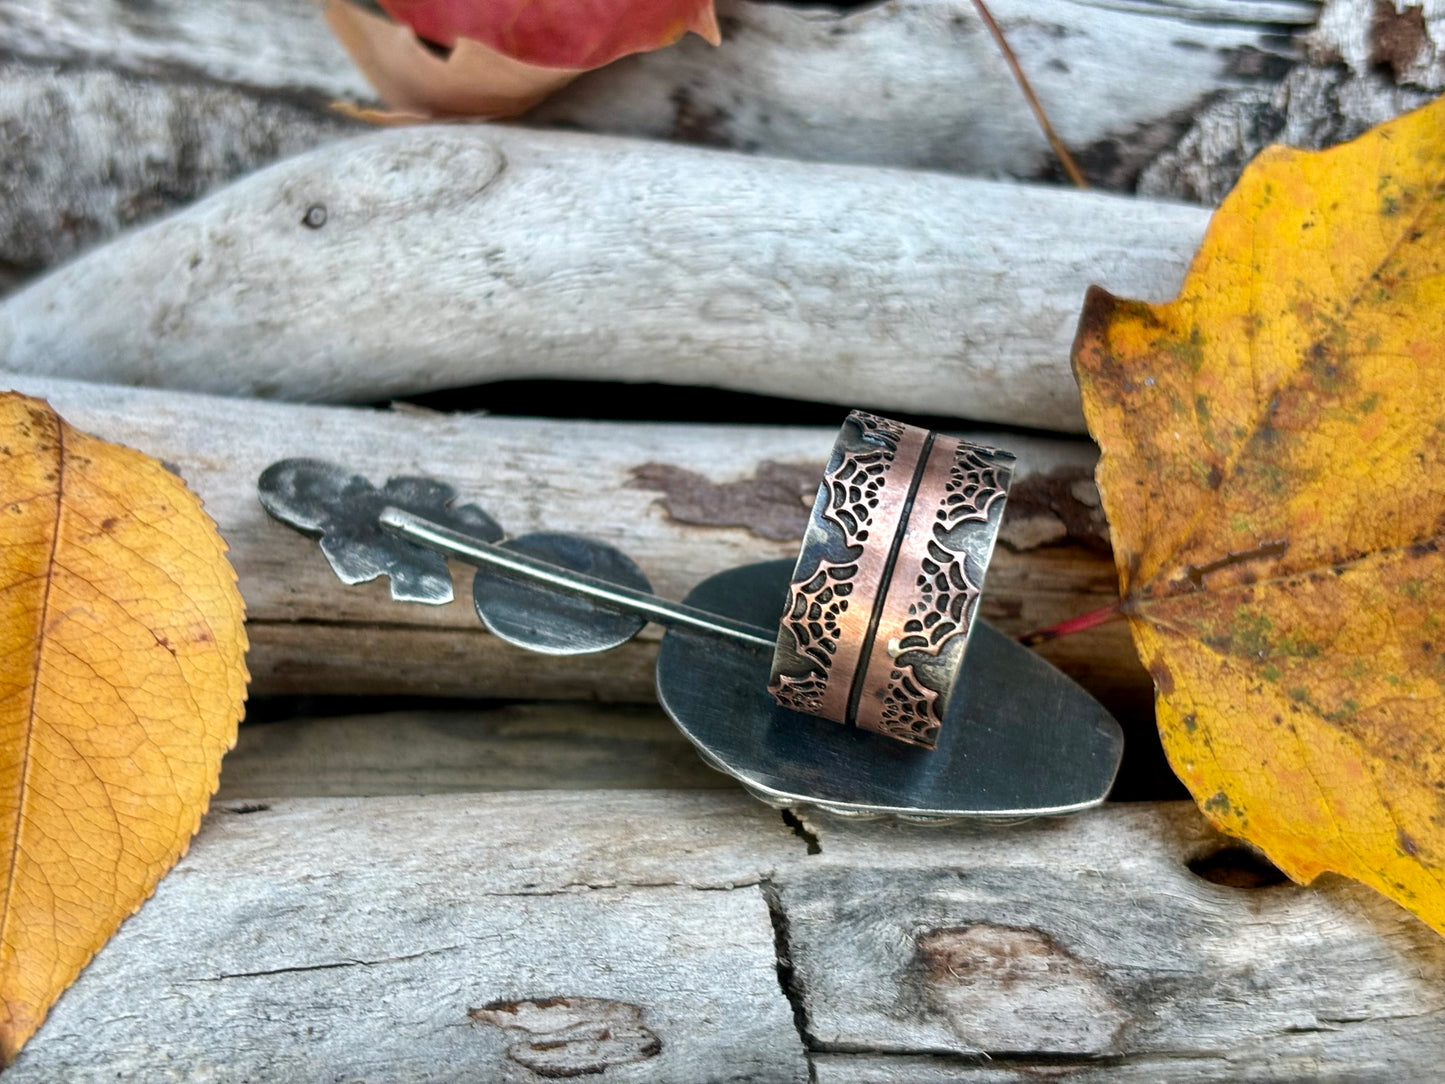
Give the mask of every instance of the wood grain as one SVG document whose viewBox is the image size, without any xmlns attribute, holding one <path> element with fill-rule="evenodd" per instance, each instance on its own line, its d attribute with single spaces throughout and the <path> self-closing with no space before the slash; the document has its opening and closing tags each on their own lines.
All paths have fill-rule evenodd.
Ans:
<svg viewBox="0 0 1445 1084">
<path fill-rule="evenodd" d="M 259 402 L 8 374 L 3 385 L 49 399 L 67 420 L 85 431 L 140 449 L 173 465 L 200 496 L 227 540 L 247 607 L 253 693 L 381 694 L 651 700 L 656 633 L 606 654 L 553 659 L 510 647 L 484 632 L 471 609 L 469 569 L 457 568 L 457 601 L 440 607 L 393 603 L 382 581 L 348 589 L 338 584 L 313 541 L 269 519 L 256 500 L 255 481 L 267 464 L 289 456 L 321 456 L 348 466 L 379 484 L 392 473 L 414 473 L 445 480 L 490 512 L 512 535 L 545 529 L 576 530 L 616 545 L 638 562 L 662 596 L 679 599 L 702 578 L 733 566 L 795 555 L 834 432 L 823 428 L 567 422 Z M 983 614 L 1009 632 L 1043 626 L 1110 603 L 1118 591 L 1091 478 L 1094 450 L 1086 442 L 974 431 L 975 439 L 1006 445 L 1019 455 L 1011 506 L 989 574 Z M 1048 646 L 1048 654 L 1123 717 L 1148 721 L 1152 687 L 1122 626 Z"/>
<path fill-rule="evenodd" d="M 1207 220 L 1199 208 L 873 167 L 806 164 L 617 138 L 480 126 L 433 126 L 381 132 L 329 145 L 251 176 L 162 222 L 130 232 L 0 303 L 0 365 L 15 371 L 266 397 L 362 401 L 517 377 L 660 381 L 1072 431 L 1084 424 L 1068 360 L 1082 295 L 1091 283 L 1146 300 L 1173 297 Z"/>
<path fill-rule="evenodd" d="M 469 1078 L 531 1081 L 536 1066 L 596 1066 L 626 1080 L 914 1080 L 1015 1081 L 1062 1073 L 1081 1079 L 1428 1079 L 1440 1057 L 1445 945 L 1423 925 L 1363 887 L 1328 878 L 1313 886 L 1228 887 L 1190 871 L 1212 855 L 1216 878 L 1232 852 L 1188 804 L 1116 806 L 1074 818 L 999 829 L 881 827 L 808 819 L 794 832 L 776 813 L 728 792 L 554 792 L 227 803 L 209 817 L 190 854 L 74 985 L 11 1071 L 16 1080 L 98 1080 L 169 1072 L 219 1081 L 321 1075 L 411 1081 Z"/>
</svg>

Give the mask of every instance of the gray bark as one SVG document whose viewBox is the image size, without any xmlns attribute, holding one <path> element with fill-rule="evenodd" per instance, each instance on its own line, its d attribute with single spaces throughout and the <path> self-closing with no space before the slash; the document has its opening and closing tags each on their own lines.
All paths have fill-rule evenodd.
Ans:
<svg viewBox="0 0 1445 1084">
<path fill-rule="evenodd" d="M 1271 142 L 1315 150 L 1355 138 L 1372 127 L 1427 102 L 1445 89 L 1445 5 L 1438 0 L 1415 4 L 1385 0 L 1327 0 L 1317 24 L 1304 38 L 1305 60 L 1292 69 L 1278 85 L 1236 88 L 1223 92 L 1203 110 L 1173 148 L 1162 153 L 1141 174 L 1137 191 L 1144 195 L 1182 198 L 1213 205 L 1222 200 L 1252 157 Z"/>
<path fill-rule="evenodd" d="M 360 128 L 356 123 L 277 96 L 229 85 L 176 80 L 149 80 L 102 69 L 63 69 L 13 60 L 0 60 L 0 141 L 6 150 L 0 162 L 0 263 L 17 275 L 36 273 L 103 239 L 169 212 L 250 171 Z"/>
</svg>

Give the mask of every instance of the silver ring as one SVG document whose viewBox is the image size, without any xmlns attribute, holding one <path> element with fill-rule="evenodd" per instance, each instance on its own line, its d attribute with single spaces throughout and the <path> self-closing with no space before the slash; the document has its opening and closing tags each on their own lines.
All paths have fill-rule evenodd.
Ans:
<svg viewBox="0 0 1445 1084">
<path fill-rule="evenodd" d="M 936 745 L 951 693 L 962 676 L 966 647 L 1004 510 L 1014 462 L 1010 453 L 855 411 L 844 421 L 812 510 L 780 624 L 769 689 L 780 706 L 930 748 Z"/>
</svg>

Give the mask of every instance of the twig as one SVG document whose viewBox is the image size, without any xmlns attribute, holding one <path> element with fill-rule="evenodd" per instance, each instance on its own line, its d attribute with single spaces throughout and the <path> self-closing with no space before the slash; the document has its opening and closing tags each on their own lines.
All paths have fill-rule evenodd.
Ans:
<svg viewBox="0 0 1445 1084">
<path fill-rule="evenodd" d="M 1033 646 L 1108 623 L 1122 616 L 1121 603 L 1117 602 L 1110 605 L 1041 629 L 1036 629 L 1018 636 L 1017 641 L 1026 646 Z"/>
<path fill-rule="evenodd" d="M 1089 189 L 1088 184 L 1069 152 L 1055 132 L 1041 104 L 1038 100 L 1013 51 L 1007 41 L 1001 28 L 995 20 L 983 0 L 973 0 L 974 5 L 983 21 L 989 30 L 1012 72 L 1060 163 L 1065 173 L 1076 186 L 1082 189 Z"/>
</svg>

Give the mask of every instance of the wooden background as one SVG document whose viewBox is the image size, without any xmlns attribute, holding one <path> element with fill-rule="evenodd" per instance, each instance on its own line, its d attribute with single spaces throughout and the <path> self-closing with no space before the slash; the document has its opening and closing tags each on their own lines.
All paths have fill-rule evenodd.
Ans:
<svg viewBox="0 0 1445 1084">
<path fill-rule="evenodd" d="M 448 126 L 373 132 L 329 108 L 370 94 L 307 0 L 0 0 L 0 363 L 8 386 L 48 397 L 73 424 L 163 458 L 200 493 L 229 542 L 248 606 L 254 701 L 214 807 L 190 853 L 66 995 L 11 1072 L 17 1080 L 657 1080 L 866 1081 L 1419 1079 L 1438 1073 L 1445 949 L 1427 928 L 1367 890 L 1331 877 L 1305 889 L 1207 828 L 1169 775 L 1152 733 L 1151 690 L 1122 625 L 1052 643 L 1044 651 L 1116 711 L 1130 742 L 1115 800 L 1098 812 L 1004 829 L 857 824 L 765 809 L 704 765 L 651 701 L 655 636 L 601 656 L 554 661 L 495 643 L 461 603 L 433 610 L 389 603 L 383 586 L 341 589 L 312 544 L 267 520 L 253 497 L 258 471 L 283 455 L 326 455 L 369 475 L 430 473 L 490 510 L 508 530 L 579 529 L 624 548 L 671 597 L 720 568 L 793 553 L 842 404 L 889 410 L 1016 448 L 1022 462 L 983 612 L 1014 634 L 1106 604 L 1116 586 L 1066 354 L 1085 285 L 1161 300 L 1175 291 L 1213 205 L 1263 143 L 1330 144 L 1445 90 L 1445 11 L 1342 0 L 999 0 L 991 6 L 1096 192 L 1069 190 L 969 0 L 900 0 L 852 11 L 723 0 L 721 49 L 694 40 L 584 77 L 518 126 Z"/>
</svg>

